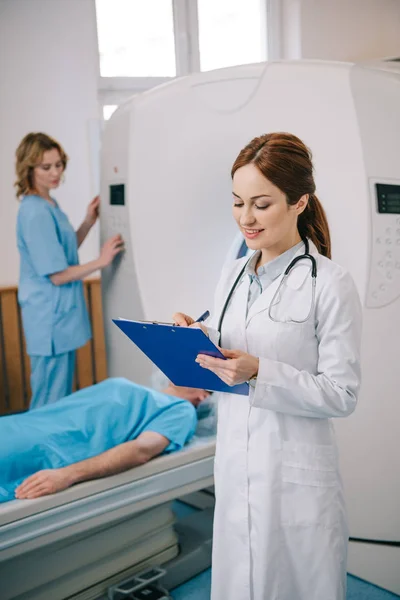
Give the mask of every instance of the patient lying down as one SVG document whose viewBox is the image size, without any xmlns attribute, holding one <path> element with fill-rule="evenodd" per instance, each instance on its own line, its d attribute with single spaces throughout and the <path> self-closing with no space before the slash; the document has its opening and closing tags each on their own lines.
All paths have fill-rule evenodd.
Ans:
<svg viewBox="0 0 400 600">
<path fill-rule="evenodd" d="M 157 455 L 181 449 L 194 433 L 197 420 L 195 408 L 208 394 L 202 390 L 175 387 L 171 384 L 161 393 L 120 378 L 111 378 L 101 383 L 79 391 L 57 402 L 29 412 L 0 418 L 0 502 L 16 499 L 31 499 L 61 491 L 78 482 L 112 475 L 145 463 Z"/>
</svg>

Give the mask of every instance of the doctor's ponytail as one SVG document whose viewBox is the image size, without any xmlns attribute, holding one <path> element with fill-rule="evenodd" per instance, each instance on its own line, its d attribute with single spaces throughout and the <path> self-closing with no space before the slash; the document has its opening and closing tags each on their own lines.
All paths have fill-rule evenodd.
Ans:
<svg viewBox="0 0 400 600">
<path fill-rule="evenodd" d="M 298 219 L 298 229 L 300 236 L 309 238 L 315 245 L 319 253 L 331 259 L 331 243 L 328 223 L 325 212 L 315 193 L 315 185 L 313 174 L 312 156 L 311 152 L 300 139 L 289 133 L 280 132 L 263 135 L 253 139 L 239 154 L 232 168 L 231 174 L 232 178 L 237 169 L 250 163 L 254 163 L 264 176 L 284 193 L 285 193 L 288 205 L 295 205 L 302 196 L 307 194 L 309 198 L 307 206 Z"/>
<path fill-rule="evenodd" d="M 331 244 L 329 227 L 326 214 L 321 203 L 315 194 L 310 194 L 306 209 L 301 214 L 298 219 L 298 229 L 299 233 L 302 238 L 307 237 L 314 243 L 319 253 L 331 259 Z"/>
</svg>

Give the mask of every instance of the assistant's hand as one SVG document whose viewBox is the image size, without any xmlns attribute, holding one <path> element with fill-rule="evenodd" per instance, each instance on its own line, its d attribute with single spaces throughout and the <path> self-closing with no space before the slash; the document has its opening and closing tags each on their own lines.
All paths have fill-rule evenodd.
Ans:
<svg viewBox="0 0 400 600">
<path fill-rule="evenodd" d="M 36 498 L 61 491 L 67 488 L 72 484 L 67 474 L 63 468 L 58 469 L 41 470 L 27 478 L 23 483 L 18 486 L 15 492 L 16 499 L 31 499 Z"/>
<path fill-rule="evenodd" d="M 219 378 L 230 386 L 233 386 L 245 382 L 258 373 L 259 363 L 258 358 L 239 350 L 229 350 L 220 348 L 220 350 L 228 360 L 225 360 L 201 354 L 197 356 L 196 361 L 201 366 L 208 369 L 216 374 Z"/>
<path fill-rule="evenodd" d="M 100 198 L 101 197 L 97 196 L 89 203 L 87 210 L 85 220 L 86 223 L 91 227 L 94 225 L 99 215 L 100 203 Z"/>
<path fill-rule="evenodd" d="M 124 243 L 121 235 L 117 234 L 118 235 L 113 236 L 106 240 L 101 250 L 99 261 L 101 269 L 107 266 L 112 262 L 116 255 L 124 250 Z"/>
</svg>

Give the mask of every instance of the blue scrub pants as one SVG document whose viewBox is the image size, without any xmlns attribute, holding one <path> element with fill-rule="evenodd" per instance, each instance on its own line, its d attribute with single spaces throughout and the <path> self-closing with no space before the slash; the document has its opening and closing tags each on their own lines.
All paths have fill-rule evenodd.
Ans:
<svg viewBox="0 0 400 600">
<path fill-rule="evenodd" d="M 72 393 L 73 380 L 75 364 L 75 351 L 52 356 L 30 355 L 31 371 L 31 383 L 32 395 L 30 405 L 30 409 L 35 409 L 47 404 L 53 403 Z"/>
</svg>

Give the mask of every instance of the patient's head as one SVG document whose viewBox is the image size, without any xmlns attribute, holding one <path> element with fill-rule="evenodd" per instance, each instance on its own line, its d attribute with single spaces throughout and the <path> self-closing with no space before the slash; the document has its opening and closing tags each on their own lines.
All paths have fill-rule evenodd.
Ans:
<svg viewBox="0 0 400 600">
<path fill-rule="evenodd" d="M 209 396 L 209 392 L 202 389 L 192 388 L 188 387 L 176 386 L 170 382 L 167 388 L 163 390 L 166 394 L 185 399 L 192 403 L 196 407 L 204 400 Z"/>
</svg>

